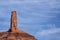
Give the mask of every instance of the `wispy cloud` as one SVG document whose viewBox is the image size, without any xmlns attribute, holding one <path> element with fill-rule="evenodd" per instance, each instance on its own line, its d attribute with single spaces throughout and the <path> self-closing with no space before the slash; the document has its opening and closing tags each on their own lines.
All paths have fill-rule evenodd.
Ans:
<svg viewBox="0 0 60 40">
<path fill-rule="evenodd" d="M 41 39 L 44 40 L 54 40 L 52 39 L 59 40 L 60 38 L 60 28 L 54 28 L 46 30 L 38 31 L 36 35 L 38 39 L 39 38 L 41 38 L 38 40 L 42 40 Z M 45 39 L 43 39 L 43 38 L 44 38 Z"/>
<path fill-rule="evenodd" d="M 52 28 L 54 29 L 42 30 L 41 32 L 37 32 L 38 35 L 43 36 L 53 36 L 50 34 L 54 34 L 60 32 L 60 28 Z"/>
</svg>

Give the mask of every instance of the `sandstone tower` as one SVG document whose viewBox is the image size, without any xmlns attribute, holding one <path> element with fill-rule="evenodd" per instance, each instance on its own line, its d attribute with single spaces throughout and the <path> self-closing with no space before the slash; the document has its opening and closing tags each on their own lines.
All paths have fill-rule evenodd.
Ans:
<svg viewBox="0 0 60 40">
<path fill-rule="evenodd" d="M 16 11 L 12 11 L 11 19 L 11 23 L 10 27 L 11 27 L 9 30 L 9 32 L 16 32 L 17 28 L 17 16 Z"/>
<path fill-rule="evenodd" d="M 11 19 L 11 23 L 10 28 L 7 32 L 0 32 L 0 40 L 36 40 L 35 37 L 21 30 L 18 30 L 17 25 L 17 16 L 16 11 L 12 11 Z"/>
</svg>

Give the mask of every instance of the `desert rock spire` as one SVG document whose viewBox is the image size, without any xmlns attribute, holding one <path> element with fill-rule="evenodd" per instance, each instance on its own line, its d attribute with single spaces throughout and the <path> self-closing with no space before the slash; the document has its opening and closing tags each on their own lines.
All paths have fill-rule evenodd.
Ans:
<svg viewBox="0 0 60 40">
<path fill-rule="evenodd" d="M 21 30 L 18 30 L 17 25 L 17 18 L 16 14 L 17 16 L 16 11 L 12 11 L 11 18 L 11 22 L 10 29 L 6 32 L 0 32 L 0 40 L 35 40 L 37 39 L 33 36 Z"/>
<path fill-rule="evenodd" d="M 16 32 L 17 28 L 17 16 L 16 11 L 12 11 L 11 18 L 11 25 L 10 23 L 11 29 L 10 27 L 9 32 Z"/>
</svg>

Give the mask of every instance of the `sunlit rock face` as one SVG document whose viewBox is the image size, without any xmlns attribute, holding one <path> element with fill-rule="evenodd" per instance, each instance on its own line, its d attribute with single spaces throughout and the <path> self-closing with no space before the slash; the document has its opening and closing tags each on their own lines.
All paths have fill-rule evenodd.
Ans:
<svg viewBox="0 0 60 40">
<path fill-rule="evenodd" d="M 36 40 L 34 36 L 30 35 L 29 34 L 24 32 L 25 31 L 19 30 L 18 31 L 17 24 L 17 20 L 16 11 L 12 11 L 11 19 L 11 23 L 10 28 L 7 32 L 0 32 L 0 40 Z"/>
</svg>

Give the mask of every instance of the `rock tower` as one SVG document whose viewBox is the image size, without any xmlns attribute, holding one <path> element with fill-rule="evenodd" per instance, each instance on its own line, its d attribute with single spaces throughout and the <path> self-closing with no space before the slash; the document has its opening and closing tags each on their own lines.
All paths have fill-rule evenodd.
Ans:
<svg viewBox="0 0 60 40">
<path fill-rule="evenodd" d="M 11 19 L 11 23 L 10 27 L 11 27 L 9 30 L 9 32 L 16 32 L 18 30 L 17 27 L 17 16 L 16 11 L 12 11 Z"/>
<path fill-rule="evenodd" d="M 12 11 L 11 19 L 11 23 L 10 28 L 7 32 L 0 32 L 0 40 L 35 40 L 37 39 L 33 36 L 21 30 L 18 30 L 17 25 L 17 16 L 16 11 Z"/>
</svg>

